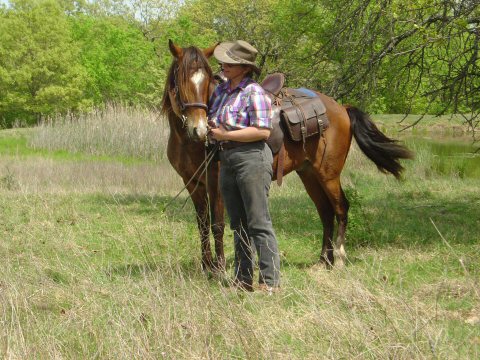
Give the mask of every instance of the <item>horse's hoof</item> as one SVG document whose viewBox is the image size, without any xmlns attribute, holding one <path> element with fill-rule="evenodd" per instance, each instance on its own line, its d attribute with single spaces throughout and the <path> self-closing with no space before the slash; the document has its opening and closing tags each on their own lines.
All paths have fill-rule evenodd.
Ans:
<svg viewBox="0 0 480 360">
<path fill-rule="evenodd" d="M 310 270 L 315 272 L 318 271 L 322 271 L 329 270 L 328 266 L 327 265 L 324 261 L 319 261 L 310 267 Z"/>
<path fill-rule="evenodd" d="M 345 268 L 345 261 L 342 259 L 340 258 L 336 260 L 335 264 L 335 268 L 337 269 L 341 269 Z"/>
<path fill-rule="evenodd" d="M 347 255 L 343 245 L 341 245 L 339 249 L 335 249 L 334 251 L 335 265 L 336 268 L 344 268 L 347 259 Z"/>
<path fill-rule="evenodd" d="M 202 264 L 202 269 L 204 273 L 208 279 L 214 279 L 216 280 L 224 278 L 226 274 L 225 266 L 219 266 L 216 262 L 208 265 Z"/>
<path fill-rule="evenodd" d="M 226 263 L 224 259 L 222 259 L 214 262 L 212 270 L 213 271 L 217 273 L 225 273 L 226 271 Z"/>
<path fill-rule="evenodd" d="M 210 278 L 213 279 L 217 280 L 221 282 L 228 277 L 227 276 L 227 272 L 224 270 L 217 268 L 213 268 L 210 273 Z"/>
<path fill-rule="evenodd" d="M 322 266 L 325 270 L 330 270 L 333 268 L 334 264 L 333 259 L 331 260 L 326 257 L 327 256 L 322 256 L 320 257 L 319 266 Z"/>
<path fill-rule="evenodd" d="M 213 262 L 202 262 L 202 270 L 205 274 L 206 273 L 212 272 L 214 267 Z"/>
</svg>

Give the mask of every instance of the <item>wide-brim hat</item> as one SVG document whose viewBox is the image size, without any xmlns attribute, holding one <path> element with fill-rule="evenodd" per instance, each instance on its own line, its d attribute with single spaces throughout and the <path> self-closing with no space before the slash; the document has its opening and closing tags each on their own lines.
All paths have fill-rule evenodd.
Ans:
<svg viewBox="0 0 480 360">
<path fill-rule="evenodd" d="M 215 48 L 214 53 L 214 57 L 221 63 L 250 65 L 258 75 L 260 73 L 260 69 L 258 67 L 255 62 L 258 51 L 251 45 L 247 42 L 242 40 L 238 40 L 234 42 L 225 42 L 221 43 Z"/>
</svg>

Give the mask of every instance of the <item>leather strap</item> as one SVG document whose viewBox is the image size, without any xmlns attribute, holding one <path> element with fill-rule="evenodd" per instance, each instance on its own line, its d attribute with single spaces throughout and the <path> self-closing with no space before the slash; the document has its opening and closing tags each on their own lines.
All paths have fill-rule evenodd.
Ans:
<svg viewBox="0 0 480 360">
<path fill-rule="evenodd" d="M 251 142 L 247 142 L 229 141 L 224 141 L 220 143 L 220 150 L 228 150 L 239 147 L 251 144 L 258 143 L 264 143 L 264 140 L 258 140 L 260 141 Z"/>
<path fill-rule="evenodd" d="M 283 180 L 284 160 L 285 151 L 285 147 L 282 143 L 282 145 L 279 152 L 277 160 L 277 185 L 280 186 L 282 185 Z"/>
</svg>

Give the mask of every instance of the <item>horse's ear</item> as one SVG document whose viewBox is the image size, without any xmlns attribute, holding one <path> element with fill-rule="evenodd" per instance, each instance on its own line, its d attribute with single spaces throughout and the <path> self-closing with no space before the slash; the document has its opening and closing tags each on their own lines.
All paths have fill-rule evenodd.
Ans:
<svg viewBox="0 0 480 360">
<path fill-rule="evenodd" d="M 182 57 L 183 56 L 183 52 L 182 48 L 174 44 L 172 40 L 170 38 L 169 40 L 169 48 L 171 53 L 174 57 L 178 59 Z"/>
<path fill-rule="evenodd" d="M 211 47 L 204 49 L 203 48 L 203 52 L 207 59 L 211 57 L 213 55 L 215 48 L 220 44 L 218 43 L 217 43 Z"/>
</svg>

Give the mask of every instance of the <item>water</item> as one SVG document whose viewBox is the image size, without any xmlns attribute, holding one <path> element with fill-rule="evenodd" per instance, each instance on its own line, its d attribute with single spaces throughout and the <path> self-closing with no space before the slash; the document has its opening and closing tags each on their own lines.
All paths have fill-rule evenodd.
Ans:
<svg viewBox="0 0 480 360">
<path fill-rule="evenodd" d="M 404 139 L 405 144 L 419 155 L 424 156 L 428 153 L 432 175 L 439 175 L 454 176 L 462 178 L 476 178 L 480 179 L 480 142 L 473 144 L 470 139 L 451 137 L 415 137 L 411 136 Z"/>
</svg>

